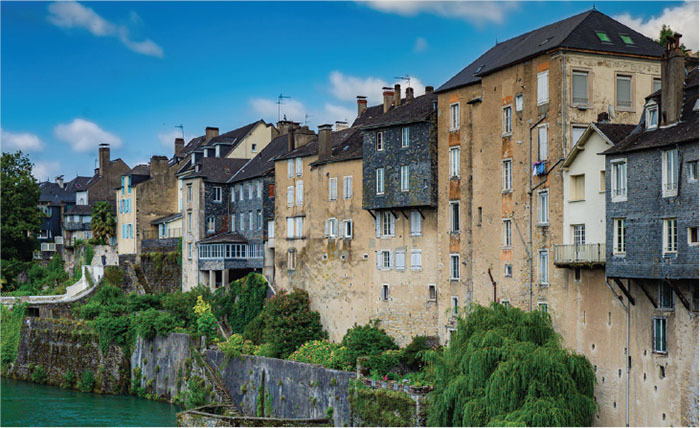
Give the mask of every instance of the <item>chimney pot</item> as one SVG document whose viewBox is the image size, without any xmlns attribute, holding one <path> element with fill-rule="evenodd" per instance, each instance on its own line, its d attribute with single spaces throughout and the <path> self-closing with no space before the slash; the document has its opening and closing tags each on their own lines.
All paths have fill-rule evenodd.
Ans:
<svg viewBox="0 0 700 428">
<path fill-rule="evenodd" d="M 64 176 L 62 175 L 55 177 L 55 182 L 62 190 L 64 187 Z"/>
<path fill-rule="evenodd" d="M 401 87 L 398 83 L 394 85 L 394 106 L 399 106 L 401 102 Z"/>
<path fill-rule="evenodd" d="M 389 87 L 383 87 L 383 112 L 386 113 L 390 110 L 392 103 L 394 95 L 394 91 Z"/>
<path fill-rule="evenodd" d="M 345 121 L 336 121 L 335 124 L 335 130 L 338 131 L 343 130 L 348 128 L 348 123 Z"/>
<path fill-rule="evenodd" d="M 433 92 L 434 91 L 434 87 L 432 86 L 426 86 L 425 89 L 425 94 L 427 95 Z"/>
<path fill-rule="evenodd" d="M 367 101 L 366 96 L 357 96 L 357 114 L 358 118 L 360 116 L 366 111 L 367 107 Z"/>
<path fill-rule="evenodd" d="M 414 99 L 414 89 L 411 87 L 407 87 L 406 90 L 406 102 L 408 102 Z"/>
<path fill-rule="evenodd" d="M 174 154 L 177 155 L 184 149 L 184 144 L 185 146 L 184 139 L 182 138 L 175 138 L 174 143 Z"/>
<path fill-rule="evenodd" d="M 328 124 L 324 124 L 319 126 L 319 134 L 318 138 L 319 142 L 319 160 L 323 161 L 328 159 L 330 157 L 331 149 L 331 137 L 332 125 Z"/>
<path fill-rule="evenodd" d="M 219 128 L 217 127 L 206 127 L 205 132 L 205 142 L 207 142 L 213 138 L 219 135 Z"/>
</svg>

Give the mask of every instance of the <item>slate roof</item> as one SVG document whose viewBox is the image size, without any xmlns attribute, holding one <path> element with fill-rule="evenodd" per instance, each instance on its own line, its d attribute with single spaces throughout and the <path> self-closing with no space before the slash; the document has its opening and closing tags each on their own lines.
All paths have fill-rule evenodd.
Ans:
<svg viewBox="0 0 700 428">
<path fill-rule="evenodd" d="M 688 74 L 684 83 L 685 87 L 680 120 L 675 124 L 659 127 L 650 131 L 645 130 L 645 114 L 643 113 L 639 123 L 628 136 L 615 146 L 603 152 L 607 155 L 661 147 L 680 143 L 698 141 L 699 137 L 699 112 L 692 110 L 698 101 L 698 69 L 696 68 Z"/>
<path fill-rule="evenodd" d="M 65 190 L 70 193 L 76 192 L 83 191 L 87 190 L 87 185 L 91 178 L 87 176 L 78 176 L 66 184 Z"/>
<path fill-rule="evenodd" d="M 612 143 L 616 145 L 630 133 L 637 126 L 632 124 L 616 124 L 600 122 L 593 123 Z"/>
<path fill-rule="evenodd" d="M 150 169 L 149 165 L 144 164 L 141 164 L 137 165 L 133 168 L 126 174 L 124 175 L 141 175 L 150 176 Z"/>
<path fill-rule="evenodd" d="M 205 136 L 201 136 L 193 138 L 189 141 L 177 155 L 179 157 L 185 157 L 193 151 L 198 149 L 202 144 L 204 142 Z"/>
<path fill-rule="evenodd" d="M 218 158 L 206 157 L 208 158 L 203 158 L 196 164 L 201 166 L 199 172 L 193 172 L 186 177 L 187 179 L 191 178 L 202 177 L 206 182 L 225 183 L 244 165 L 250 160 L 235 158 L 231 159 L 227 158 Z"/>
<path fill-rule="evenodd" d="M 288 142 L 288 135 L 284 134 L 273 139 L 264 149 L 241 168 L 238 171 L 229 181 L 229 184 L 267 175 L 270 171 L 274 170 L 274 161 L 280 156 L 286 153 Z"/>
<path fill-rule="evenodd" d="M 248 242 L 246 238 L 239 234 L 235 232 L 225 232 L 215 235 L 211 236 L 198 241 L 199 244 L 214 243 L 244 243 Z"/>
<path fill-rule="evenodd" d="M 67 192 L 54 182 L 47 182 L 38 183 L 41 190 L 40 200 L 41 203 L 46 203 L 54 205 L 61 205 L 62 202 L 75 202 L 75 194 L 73 193 Z"/>
<path fill-rule="evenodd" d="M 416 97 L 407 103 L 404 97 L 399 106 L 393 107 L 386 113 L 384 113 L 383 104 L 369 107 L 353 122 L 353 127 L 362 127 L 368 129 L 397 124 L 410 123 L 423 121 L 427 119 L 433 111 L 433 102 L 437 102 L 437 95 L 432 93 Z"/>
<path fill-rule="evenodd" d="M 176 220 L 182 217 L 182 213 L 174 213 L 156 219 L 152 221 L 151 222 L 152 225 L 157 225 L 159 224 L 171 222 L 171 221 Z"/>
<path fill-rule="evenodd" d="M 664 49 L 654 41 L 596 10 L 590 10 L 537 29 L 497 44 L 437 89 L 438 93 L 479 82 L 481 77 L 511 65 L 555 49 L 576 49 L 617 54 L 628 54 L 661 58 Z M 606 32 L 611 42 L 602 42 L 594 32 L 598 30 Z M 619 34 L 629 35 L 633 42 L 632 46 L 625 44 Z"/>
<path fill-rule="evenodd" d="M 266 124 L 263 120 L 259 120 L 252 123 L 248 124 L 244 126 L 217 136 L 212 138 L 205 146 L 210 147 L 214 146 L 216 144 L 233 144 L 234 146 L 246 137 L 259 123 Z"/>
<path fill-rule="evenodd" d="M 316 161 L 310 164 L 313 167 L 329 163 L 358 159 L 362 159 L 363 155 L 363 139 L 362 134 L 359 128 L 348 128 L 348 129 L 336 132 L 338 143 L 332 147 L 331 154 L 327 160 L 321 161 Z"/>
<path fill-rule="evenodd" d="M 65 215 L 91 215 L 92 213 L 92 207 L 89 205 L 75 205 L 65 210 Z"/>
<path fill-rule="evenodd" d="M 294 150 L 278 157 L 276 160 L 281 160 L 298 157 L 304 157 L 314 155 L 318 153 L 318 136 L 316 135 L 313 140 L 302 146 L 298 147 Z"/>
</svg>

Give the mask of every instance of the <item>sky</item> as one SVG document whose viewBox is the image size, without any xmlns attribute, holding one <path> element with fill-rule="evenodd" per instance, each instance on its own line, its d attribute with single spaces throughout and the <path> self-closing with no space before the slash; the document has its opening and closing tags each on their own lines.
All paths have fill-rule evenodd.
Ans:
<svg viewBox="0 0 700 428">
<path fill-rule="evenodd" d="M 184 135 L 186 140 L 203 134 L 206 126 L 216 126 L 223 133 L 260 119 L 276 124 L 279 109 L 289 119 L 301 122 L 315 130 L 319 124 L 355 120 L 357 95 L 367 95 L 370 105 L 380 102 L 382 86 L 408 82 L 397 78 L 408 75 L 417 95 L 423 94 L 425 84 L 438 87 L 496 43 L 595 7 L 652 38 L 664 22 L 682 34 L 685 46 L 698 50 L 698 2 L 599 2 L 582 1 L 560 2 L 386 2 L 382 1 L 342 2 L 0 2 L 0 7 L 0 144 L 3 151 L 23 150 L 34 164 L 34 175 L 41 181 L 63 174 L 67 181 L 78 175 L 92 176 L 96 164 L 98 143 L 110 143 L 113 158 L 121 158 L 130 166 L 148 162 L 152 155 L 172 155 L 174 138 Z M 279 95 L 289 96 L 277 105 Z"/>
</svg>

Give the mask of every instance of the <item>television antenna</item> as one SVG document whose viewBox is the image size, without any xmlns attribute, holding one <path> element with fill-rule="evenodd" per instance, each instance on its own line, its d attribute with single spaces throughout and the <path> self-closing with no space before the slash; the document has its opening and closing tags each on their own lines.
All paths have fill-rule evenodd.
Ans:
<svg viewBox="0 0 700 428">
<path fill-rule="evenodd" d="M 308 121 L 308 119 L 312 117 L 313 116 L 309 114 L 305 114 L 304 123 L 304 125 L 307 125 Z"/>
<path fill-rule="evenodd" d="M 282 94 L 281 94 L 277 97 L 278 113 L 278 121 L 280 120 L 281 114 L 281 105 L 285 104 L 284 103 L 284 99 L 289 99 L 293 98 L 290 96 L 286 96 Z"/>
<path fill-rule="evenodd" d="M 408 87 L 411 87 L 411 77 L 407 74 L 404 76 L 395 76 L 394 79 L 406 81 Z"/>
<path fill-rule="evenodd" d="M 182 135 L 183 141 L 184 139 L 184 127 L 181 123 L 180 125 L 175 125 L 174 127 L 176 128 L 180 128 Z"/>
</svg>

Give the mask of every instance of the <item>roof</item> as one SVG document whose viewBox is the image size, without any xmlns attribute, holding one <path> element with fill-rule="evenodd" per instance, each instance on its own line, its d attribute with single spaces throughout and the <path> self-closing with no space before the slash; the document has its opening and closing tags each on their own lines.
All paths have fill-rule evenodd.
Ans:
<svg viewBox="0 0 700 428">
<path fill-rule="evenodd" d="M 286 153 L 288 142 L 288 135 L 284 134 L 273 139 L 264 149 L 241 168 L 238 171 L 228 182 L 233 183 L 264 176 L 274 169 L 274 161 L 280 156 Z"/>
<path fill-rule="evenodd" d="M 318 153 L 318 136 L 314 136 L 312 140 L 306 144 L 298 147 L 292 151 L 282 155 L 274 160 L 281 160 L 298 157 L 304 157 L 314 155 Z"/>
<path fill-rule="evenodd" d="M 161 217 L 151 221 L 151 224 L 154 225 L 166 223 L 179 219 L 182 217 L 182 213 L 174 213 L 166 216 Z"/>
<path fill-rule="evenodd" d="M 442 92 L 478 82 L 486 75 L 511 65 L 555 49 L 583 50 L 607 53 L 661 58 L 664 50 L 659 44 L 634 30 L 594 9 L 537 29 L 497 44 L 438 88 L 436 92 Z M 596 31 L 605 31 L 610 42 L 603 42 L 596 36 Z M 626 44 L 619 35 L 627 35 L 634 44 Z"/>
<path fill-rule="evenodd" d="M 607 155 L 661 147 L 688 142 L 699 141 L 699 115 L 698 111 L 693 109 L 698 100 L 698 69 L 694 68 L 686 77 L 684 84 L 684 92 L 680 118 L 677 123 L 666 126 L 661 126 L 652 130 L 645 130 L 645 114 L 643 113 L 638 125 L 618 144 L 604 152 Z"/>
<path fill-rule="evenodd" d="M 59 205 L 63 202 L 75 202 L 75 194 L 67 191 L 54 182 L 47 182 L 38 183 L 41 191 L 39 202 Z"/>
<path fill-rule="evenodd" d="M 235 232 L 224 232 L 206 238 L 199 241 L 198 244 L 219 243 L 244 243 L 248 242 L 246 238 L 239 234 Z"/>
<path fill-rule="evenodd" d="M 124 175 L 141 175 L 150 176 L 150 169 L 149 165 L 144 164 L 141 164 L 137 165 L 133 168 L 126 174 Z"/>
<path fill-rule="evenodd" d="M 344 161 L 358 159 L 362 159 L 363 155 L 363 138 L 359 128 L 354 127 L 335 132 L 336 135 L 339 142 L 332 147 L 331 154 L 329 158 L 323 161 L 319 160 L 310 164 L 313 167 L 329 163 Z"/>
<path fill-rule="evenodd" d="M 232 144 L 236 145 L 248 135 L 257 125 L 261 123 L 265 125 L 267 124 L 261 119 L 252 123 L 248 124 L 236 129 L 214 137 L 205 144 L 205 146 L 212 146 L 216 144 Z"/>
<path fill-rule="evenodd" d="M 433 105 L 437 100 L 437 96 L 434 92 L 413 98 L 408 103 L 404 97 L 399 106 L 395 106 L 385 113 L 383 109 L 383 104 L 375 106 L 369 107 L 354 121 L 353 127 L 359 126 L 365 128 L 374 128 L 399 124 L 418 122 L 426 120 L 434 110 Z"/>
<path fill-rule="evenodd" d="M 84 176 L 77 176 L 73 180 L 67 183 L 65 189 L 68 192 L 73 192 L 86 191 L 88 182 L 90 181 L 92 177 Z"/>
<path fill-rule="evenodd" d="M 564 168 L 570 166 L 573 161 L 586 144 L 591 134 L 595 132 L 595 133 L 599 134 L 608 145 L 613 146 L 626 137 L 636 126 L 632 124 L 613 124 L 605 122 L 593 122 L 589 126 L 570 151 L 563 164 Z"/>
<path fill-rule="evenodd" d="M 91 215 L 92 213 L 92 207 L 88 205 L 74 205 L 66 210 L 64 214 L 67 215 Z"/>
<path fill-rule="evenodd" d="M 198 172 L 193 172 L 185 178 L 187 179 L 200 177 L 209 182 L 221 183 L 225 183 L 243 166 L 249 161 L 249 159 L 229 158 L 217 158 L 207 157 L 202 159 L 196 164 L 200 166 Z"/>
<path fill-rule="evenodd" d="M 204 141 L 205 136 L 201 136 L 191 139 L 176 155 L 180 157 L 185 157 L 193 151 L 198 149 Z"/>
</svg>

